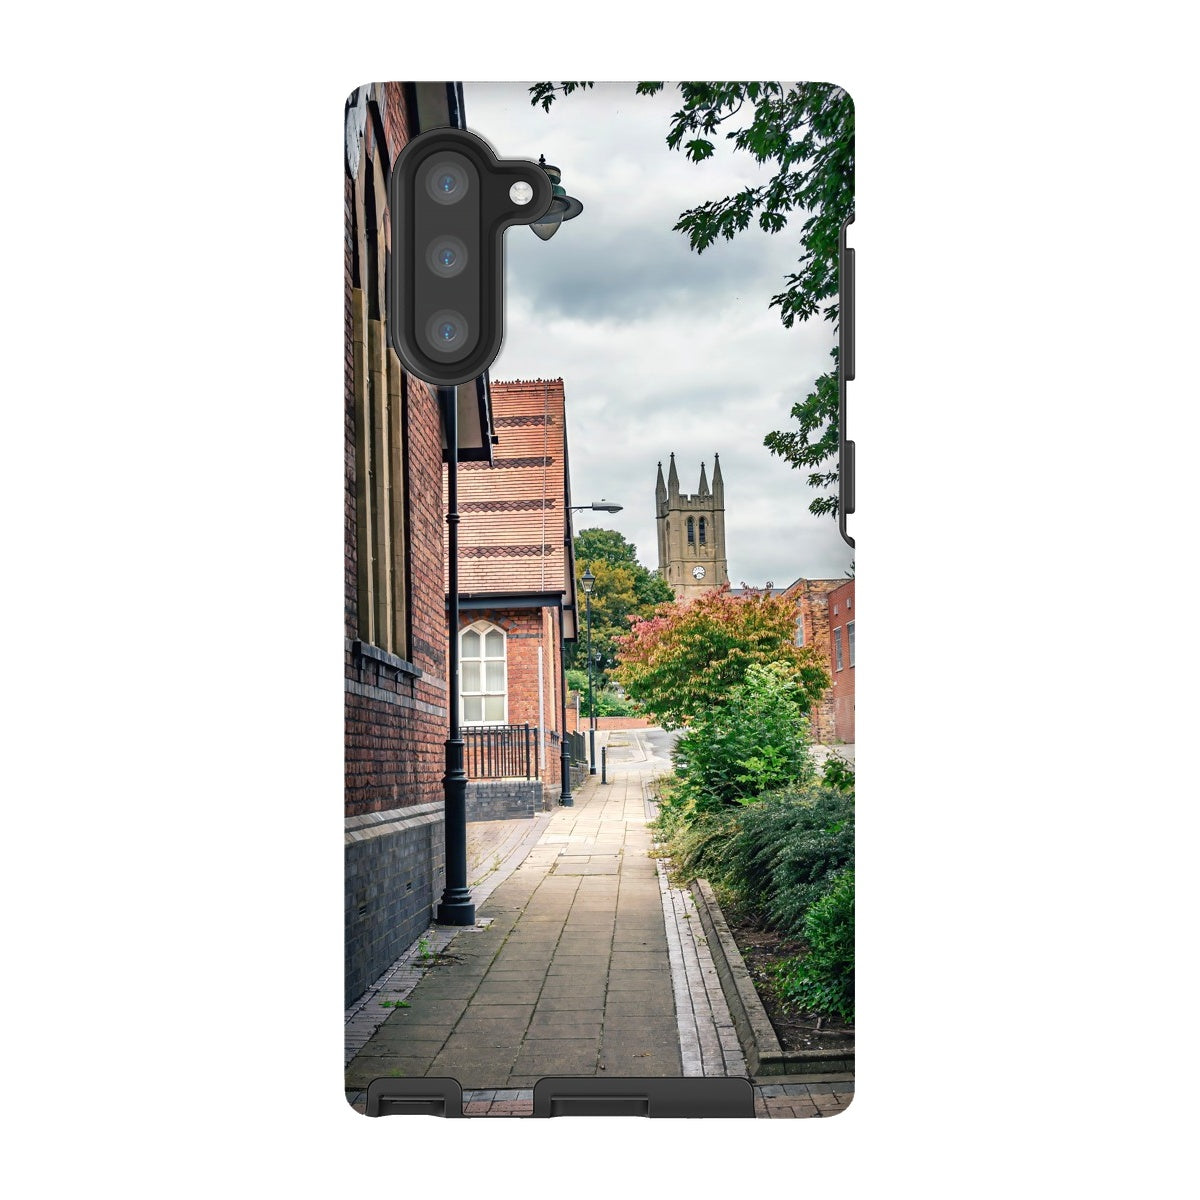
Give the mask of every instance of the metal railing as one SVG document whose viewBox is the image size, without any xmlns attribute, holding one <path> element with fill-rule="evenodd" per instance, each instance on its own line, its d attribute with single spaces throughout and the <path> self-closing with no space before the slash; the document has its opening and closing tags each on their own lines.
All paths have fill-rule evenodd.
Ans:
<svg viewBox="0 0 1200 1200">
<path fill-rule="evenodd" d="M 469 779 L 489 779 L 512 778 L 535 779 L 539 777 L 538 728 L 527 725 L 462 726 L 465 757 L 465 769 Z"/>
<path fill-rule="evenodd" d="M 578 783 L 587 772 L 589 765 L 588 761 L 587 740 L 583 732 L 567 732 L 566 736 L 574 782 Z"/>
</svg>

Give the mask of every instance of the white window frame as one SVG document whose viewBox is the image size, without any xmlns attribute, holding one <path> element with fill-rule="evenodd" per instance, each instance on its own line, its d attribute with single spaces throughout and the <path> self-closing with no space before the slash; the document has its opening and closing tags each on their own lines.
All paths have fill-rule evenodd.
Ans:
<svg viewBox="0 0 1200 1200">
<path fill-rule="evenodd" d="M 845 626 L 847 633 L 847 663 L 848 667 L 853 668 L 855 664 L 854 645 L 854 622 L 850 621 Z"/>
<path fill-rule="evenodd" d="M 460 691 L 460 723 L 471 727 L 508 725 L 508 709 L 507 632 L 493 623 L 485 621 L 477 621 L 463 627 L 459 634 Z M 464 651 L 463 640 L 468 631 L 478 633 L 481 641 L 481 656 L 469 656 L 470 661 L 480 663 L 480 685 L 486 684 L 486 662 L 502 661 L 504 670 L 504 686 L 502 692 L 483 690 L 468 690 L 465 686 L 465 674 L 462 667 L 469 659 Z M 503 698 L 503 716 L 500 720 L 478 719 L 469 719 L 466 714 L 466 699 L 479 697 L 483 700 L 499 695 Z M 503 654 L 499 659 L 486 656 L 486 635 L 491 632 L 499 633 L 502 639 Z M 481 703 L 481 713 L 485 708 L 485 704 Z"/>
<path fill-rule="evenodd" d="M 844 657 L 841 633 L 843 628 L 839 626 L 833 630 L 833 639 L 835 654 L 835 672 L 841 672 L 844 668 Z"/>
</svg>

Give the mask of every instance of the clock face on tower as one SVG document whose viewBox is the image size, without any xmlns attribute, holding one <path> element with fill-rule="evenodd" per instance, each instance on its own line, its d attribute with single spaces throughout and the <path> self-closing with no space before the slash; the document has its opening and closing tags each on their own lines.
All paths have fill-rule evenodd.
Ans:
<svg viewBox="0 0 1200 1200">
<path fill-rule="evenodd" d="M 692 569 L 692 576 L 697 580 L 701 580 L 705 577 L 706 573 L 704 566 L 698 565 Z"/>
</svg>

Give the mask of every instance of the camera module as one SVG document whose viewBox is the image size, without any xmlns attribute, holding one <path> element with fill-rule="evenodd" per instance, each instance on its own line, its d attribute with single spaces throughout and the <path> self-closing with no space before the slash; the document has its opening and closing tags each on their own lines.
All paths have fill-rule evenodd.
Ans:
<svg viewBox="0 0 1200 1200">
<path fill-rule="evenodd" d="M 461 350 L 466 343 L 468 334 L 468 325 L 462 314 L 451 310 L 442 310 L 433 314 L 426 326 L 426 340 L 432 352 L 442 355 L 453 354 Z"/>
<path fill-rule="evenodd" d="M 459 202 L 469 191 L 469 174 L 465 164 L 451 160 L 440 160 L 431 167 L 426 174 L 425 183 L 426 190 L 433 200 L 442 205 L 450 205 Z"/>
<path fill-rule="evenodd" d="M 450 236 L 444 236 L 433 239 L 426 252 L 427 264 L 433 273 L 443 278 L 450 278 L 458 275 L 465 269 L 468 259 L 467 247 L 460 239 Z"/>
</svg>

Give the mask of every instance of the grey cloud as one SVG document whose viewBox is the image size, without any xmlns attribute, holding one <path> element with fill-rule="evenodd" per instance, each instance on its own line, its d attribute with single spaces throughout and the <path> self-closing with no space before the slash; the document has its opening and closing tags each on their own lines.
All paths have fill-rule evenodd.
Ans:
<svg viewBox="0 0 1200 1200">
<path fill-rule="evenodd" d="M 831 328 L 820 320 L 785 331 L 768 303 L 796 259 L 795 237 L 750 231 L 697 257 L 671 228 L 682 209 L 737 189 L 758 176 L 753 160 L 724 151 L 700 166 L 668 151 L 663 141 L 674 98 L 636 99 L 628 86 L 572 97 L 544 114 L 527 106 L 521 85 L 466 85 L 467 120 L 504 155 L 545 156 L 562 168 L 564 186 L 584 202 L 584 212 L 544 244 L 523 228 L 508 233 L 506 342 L 491 374 L 497 379 L 563 376 L 567 397 L 573 495 L 579 504 L 604 497 L 625 505 L 618 515 L 578 513 L 577 527 L 615 527 L 638 546 L 642 562 L 656 566 L 654 487 L 657 462 L 675 451 L 683 489 L 695 490 L 703 460 L 711 477 L 713 453 L 719 451 L 726 484 L 726 522 L 730 577 L 735 582 L 787 584 L 798 576 L 841 577 L 852 558 L 832 519 L 812 517 L 804 476 L 770 454 L 761 442 L 766 432 L 789 425 L 788 409 L 830 365 Z"/>
</svg>

